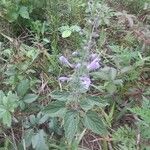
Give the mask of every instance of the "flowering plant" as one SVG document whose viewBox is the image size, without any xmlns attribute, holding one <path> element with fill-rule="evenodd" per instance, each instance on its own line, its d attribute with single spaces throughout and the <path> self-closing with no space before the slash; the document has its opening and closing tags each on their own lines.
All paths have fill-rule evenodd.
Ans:
<svg viewBox="0 0 150 150">
<path fill-rule="evenodd" d="M 49 104 L 43 111 L 51 117 L 57 117 L 61 118 L 65 133 L 65 136 L 70 146 L 74 143 L 79 144 L 80 140 L 84 134 L 87 129 L 102 136 L 107 136 L 108 132 L 104 123 L 104 119 L 95 112 L 93 108 L 97 108 L 101 109 L 107 105 L 107 103 L 103 101 L 100 97 L 91 95 L 89 94 L 90 88 L 93 84 L 92 78 L 90 74 L 100 69 L 102 64 L 99 54 L 92 52 L 92 49 L 95 44 L 95 40 L 98 37 L 94 34 L 98 27 L 96 23 L 97 17 L 94 16 L 92 17 L 92 12 L 90 18 L 94 18 L 95 17 L 94 23 L 88 25 L 90 31 L 85 29 L 84 31 L 86 39 L 82 47 L 82 50 L 73 52 L 70 60 L 66 57 L 62 55 L 59 58 L 60 64 L 71 69 L 73 73 L 71 75 L 63 76 L 59 76 L 58 80 L 61 86 L 59 87 L 63 87 L 65 81 L 69 87 L 67 91 L 62 89 L 58 91 L 54 91 L 51 93 L 51 97 L 54 101 Z M 91 8 L 91 3 L 89 3 L 89 4 Z"/>
<path fill-rule="evenodd" d="M 100 62 L 101 64 L 98 54 L 94 53 L 95 54 L 91 54 L 88 59 L 88 63 L 87 61 L 85 62 L 81 60 L 82 61 L 75 63 L 77 64 L 71 64 L 66 57 L 62 56 L 59 57 L 60 63 L 66 66 L 70 67 L 74 69 L 75 74 L 78 74 L 79 76 L 79 80 L 80 84 L 83 88 L 84 89 L 89 90 L 89 88 L 91 84 L 91 80 L 89 74 L 90 71 L 94 71 L 100 68 L 101 67 Z M 59 76 L 59 81 L 62 82 L 66 82 L 64 81 L 70 82 L 72 79 L 73 81 L 72 77 L 61 76 L 60 78 Z M 75 53 L 79 55 L 79 53 L 75 52 L 73 52 L 73 56 Z"/>
</svg>

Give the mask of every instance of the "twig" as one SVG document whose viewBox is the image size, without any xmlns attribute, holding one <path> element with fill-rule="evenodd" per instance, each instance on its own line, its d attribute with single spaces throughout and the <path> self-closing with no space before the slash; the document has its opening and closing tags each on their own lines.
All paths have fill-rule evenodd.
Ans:
<svg viewBox="0 0 150 150">
<path fill-rule="evenodd" d="M 15 150 L 18 150 L 17 145 L 15 139 L 14 133 L 12 127 L 11 130 L 13 141 Z"/>
</svg>

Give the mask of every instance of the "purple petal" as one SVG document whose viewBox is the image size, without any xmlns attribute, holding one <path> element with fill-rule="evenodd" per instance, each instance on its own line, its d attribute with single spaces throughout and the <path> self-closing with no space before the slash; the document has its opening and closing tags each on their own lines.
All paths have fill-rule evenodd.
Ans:
<svg viewBox="0 0 150 150">
<path fill-rule="evenodd" d="M 59 77 L 58 81 L 59 80 L 61 82 L 69 81 L 69 78 L 67 77 Z"/>
<path fill-rule="evenodd" d="M 91 81 L 89 77 L 80 77 L 81 83 L 84 87 L 85 89 L 89 89 L 89 87 L 91 83 Z"/>
<path fill-rule="evenodd" d="M 72 63 L 71 65 L 68 60 L 66 60 L 68 59 L 63 56 L 60 56 L 59 59 L 60 63 L 64 65 L 66 65 L 72 67 Z"/>
<path fill-rule="evenodd" d="M 100 68 L 100 62 L 99 64 L 100 59 L 96 57 L 87 67 L 88 70 L 91 71 L 95 70 Z"/>
<path fill-rule="evenodd" d="M 97 58 L 98 58 L 98 54 L 94 53 L 90 55 L 90 60 L 92 61 Z"/>
</svg>

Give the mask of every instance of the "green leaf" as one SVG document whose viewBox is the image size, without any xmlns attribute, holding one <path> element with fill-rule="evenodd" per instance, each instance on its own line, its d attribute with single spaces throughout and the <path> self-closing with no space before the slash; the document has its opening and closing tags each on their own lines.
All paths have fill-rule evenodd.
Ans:
<svg viewBox="0 0 150 150">
<path fill-rule="evenodd" d="M 120 74 L 129 73 L 132 69 L 133 71 L 133 67 L 131 66 L 127 66 L 123 68 L 122 68 L 120 72 Z"/>
<path fill-rule="evenodd" d="M 123 84 L 123 80 L 121 79 L 116 79 L 118 80 L 114 80 L 113 82 L 115 85 L 119 85 L 122 86 Z"/>
<path fill-rule="evenodd" d="M 117 70 L 115 68 L 111 67 L 109 68 L 109 72 L 108 72 L 110 76 L 110 79 L 113 80 L 116 78 L 117 74 Z"/>
<path fill-rule="evenodd" d="M 0 92 L 0 104 L 2 102 L 3 98 L 5 95 L 3 91 L 1 89 Z"/>
<path fill-rule="evenodd" d="M 29 15 L 28 8 L 24 6 L 21 6 L 19 10 L 19 13 L 22 18 L 29 19 L 30 18 Z"/>
<path fill-rule="evenodd" d="M 35 115 L 30 115 L 29 118 L 29 120 L 32 125 L 36 124 L 36 119 Z"/>
<path fill-rule="evenodd" d="M 105 32 L 103 28 L 102 31 L 100 33 L 99 43 L 98 43 L 101 48 L 105 43 L 106 39 L 106 30 Z"/>
<path fill-rule="evenodd" d="M 70 27 L 70 30 L 73 32 L 79 32 L 81 30 L 80 26 L 76 25 L 74 25 Z"/>
<path fill-rule="evenodd" d="M 46 136 L 43 130 L 39 130 L 37 134 L 36 135 L 32 137 L 32 147 L 36 150 L 49 150 L 48 145 L 47 147 L 45 136 Z"/>
<path fill-rule="evenodd" d="M 17 11 L 9 11 L 7 14 L 6 18 L 7 18 L 9 22 L 13 22 L 16 21 L 19 15 Z"/>
<path fill-rule="evenodd" d="M 70 30 L 70 28 L 67 24 L 66 26 L 61 26 L 59 29 L 59 30 L 62 34 L 63 31 Z"/>
<path fill-rule="evenodd" d="M 48 114 L 49 116 L 54 117 L 59 117 L 65 114 L 66 110 L 65 105 L 65 103 L 60 101 L 54 101 L 56 102 L 52 102 L 47 106 L 46 107 L 44 110 L 44 112 Z"/>
<path fill-rule="evenodd" d="M 42 116 L 39 120 L 39 124 L 43 124 L 45 122 L 49 119 L 49 116 L 47 115 Z"/>
<path fill-rule="evenodd" d="M 28 79 L 24 80 L 22 80 L 17 87 L 17 91 L 18 95 L 22 97 L 23 96 L 26 94 L 30 86 L 30 83 Z"/>
<path fill-rule="evenodd" d="M 103 68 L 98 72 L 94 72 L 90 74 L 93 75 L 94 78 L 99 79 L 106 80 L 107 81 L 114 80 L 116 78 L 117 74 L 117 70 L 115 68 L 109 67 L 105 67 Z"/>
<path fill-rule="evenodd" d="M 35 101 L 38 97 L 36 94 L 29 94 L 25 95 L 25 97 L 23 99 L 23 101 L 27 103 L 31 103 Z"/>
<path fill-rule="evenodd" d="M 12 120 L 11 115 L 9 111 L 7 111 L 3 114 L 3 118 L 2 121 L 3 119 L 3 124 L 8 126 L 9 128 L 11 125 Z"/>
<path fill-rule="evenodd" d="M 6 110 L 4 106 L 2 105 L 0 105 L 0 119 L 3 118 L 4 113 L 5 115 Z"/>
<path fill-rule="evenodd" d="M 77 133 L 79 121 L 79 115 L 77 111 L 68 111 L 65 116 L 64 120 L 64 124 L 65 136 L 67 139 L 69 143 L 71 143 L 76 133 Z"/>
<path fill-rule="evenodd" d="M 91 130 L 95 133 L 102 135 L 106 135 L 107 134 L 107 130 L 102 120 L 97 114 L 96 112 L 88 111 L 85 116 L 83 121 L 84 125 L 86 128 Z"/>
<path fill-rule="evenodd" d="M 70 95 L 70 93 L 68 92 L 62 91 L 64 92 L 57 91 L 53 91 L 50 95 L 52 99 L 54 99 L 60 101 L 67 101 Z"/>
<path fill-rule="evenodd" d="M 107 93 L 108 91 L 111 95 L 112 94 L 117 91 L 117 86 L 113 83 L 108 83 L 106 87 Z"/>
<path fill-rule="evenodd" d="M 31 142 L 33 135 L 34 137 L 34 133 L 33 129 L 29 129 L 25 131 L 24 138 L 25 143 L 26 147 L 29 147 L 31 145 L 32 141 Z"/>
<path fill-rule="evenodd" d="M 89 96 L 87 97 L 86 97 L 82 99 L 81 98 L 80 104 L 81 108 L 86 111 L 90 110 L 91 109 L 95 106 L 102 107 L 104 107 L 108 105 L 109 104 L 105 102 L 107 101 L 103 101 L 101 98 L 94 96 Z"/>
<path fill-rule="evenodd" d="M 106 68 L 101 69 L 99 72 L 94 72 L 90 74 L 96 79 L 106 80 L 106 81 L 110 80 L 109 77 L 108 70 L 107 72 Z"/>
<path fill-rule="evenodd" d="M 65 38 L 69 37 L 71 34 L 72 33 L 71 30 L 66 30 L 62 32 L 62 37 Z"/>
<path fill-rule="evenodd" d="M 10 112 L 14 112 L 14 110 L 18 105 L 19 103 L 18 102 L 19 98 L 18 98 L 17 94 L 13 94 L 10 90 L 7 95 L 7 99 L 5 99 L 5 104 L 6 102 L 5 106 L 7 106 L 7 110 L 8 108 Z"/>
</svg>

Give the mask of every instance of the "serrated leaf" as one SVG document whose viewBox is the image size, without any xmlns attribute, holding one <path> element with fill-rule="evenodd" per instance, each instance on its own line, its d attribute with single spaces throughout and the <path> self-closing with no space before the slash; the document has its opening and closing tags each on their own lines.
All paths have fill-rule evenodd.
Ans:
<svg viewBox="0 0 150 150">
<path fill-rule="evenodd" d="M 97 114 L 96 112 L 88 111 L 84 117 L 83 123 L 86 128 L 91 130 L 95 133 L 102 135 L 106 135 L 107 134 L 107 130 L 102 120 Z"/>
<path fill-rule="evenodd" d="M 3 91 L 1 89 L 0 92 L 0 104 L 2 102 L 3 98 L 5 95 Z"/>
<path fill-rule="evenodd" d="M 108 91 L 111 95 L 112 94 L 117 91 L 117 86 L 115 84 L 111 83 L 110 83 L 109 84 L 108 83 L 106 87 L 107 93 Z"/>
<path fill-rule="evenodd" d="M 23 101 L 27 103 L 31 103 L 35 101 L 38 97 L 36 94 L 29 94 L 25 95 L 25 97 L 23 99 Z"/>
<path fill-rule="evenodd" d="M 116 78 L 117 74 L 117 70 L 114 68 L 110 67 L 109 72 L 108 72 L 112 81 L 113 80 Z"/>
<path fill-rule="evenodd" d="M 109 80 L 109 76 L 107 72 L 105 72 L 102 70 L 98 71 L 100 72 L 94 72 L 90 74 L 96 79 L 99 79 L 108 81 Z"/>
<path fill-rule="evenodd" d="M 33 136 L 31 142 L 32 140 L 32 147 L 36 150 L 49 150 L 48 146 L 46 145 L 45 134 L 43 130 L 39 130 L 37 134 Z"/>
<path fill-rule="evenodd" d="M 8 102 L 12 103 L 11 104 L 18 101 L 19 99 L 20 98 L 16 95 L 18 94 L 13 94 L 10 90 L 7 95 Z"/>
<path fill-rule="evenodd" d="M 71 143 L 78 129 L 79 119 L 79 115 L 77 111 L 69 111 L 65 114 L 64 123 L 65 137 L 66 137 L 69 143 Z"/>
<path fill-rule="evenodd" d="M 96 72 L 92 73 L 93 77 L 97 79 L 100 79 L 108 81 L 113 80 L 116 78 L 117 74 L 117 70 L 115 68 L 109 67 L 105 66 L 107 67 L 102 68 L 99 72 Z"/>
<path fill-rule="evenodd" d="M 16 21 L 19 15 L 18 12 L 13 11 L 9 11 L 6 17 L 9 21 L 9 22 L 13 22 Z"/>
<path fill-rule="evenodd" d="M 45 115 L 41 117 L 39 121 L 39 124 L 43 124 L 45 122 L 49 119 L 49 116 L 47 115 Z"/>
<path fill-rule="evenodd" d="M 58 100 L 61 101 L 67 101 L 70 95 L 69 92 L 62 91 L 64 92 L 57 91 L 53 91 L 50 95 L 52 99 Z"/>
<path fill-rule="evenodd" d="M 17 94 L 20 96 L 24 96 L 27 92 L 29 88 L 30 84 L 29 80 L 27 79 L 25 80 L 23 80 L 18 84 L 17 89 Z"/>
<path fill-rule="evenodd" d="M 4 115 L 3 113 L 3 119 L 2 117 L 3 123 L 3 124 L 8 126 L 9 128 L 11 125 L 12 120 L 11 115 L 9 111 L 5 111 Z"/>
<path fill-rule="evenodd" d="M 26 130 L 24 136 L 24 138 L 25 142 L 27 148 L 28 147 L 30 146 L 32 141 L 31 142 L 32 137 L 34 134 L 34 133 L 33 129 L 28 129 L 30 130 Z"/>
<path fill-rule="evenodd" d="M 100 97 L 93 96 L 90 96 L 86 97 L 82 99 L 81 98 L 80 104 L 81 108 L 86 111 L 90 110 L 91 109 L 95 106 L 102 107 L 104 107 L 108 105 L 108 103 L 107 103 L 99 98 Z"/>
<path fill-rule="evenodd" d="M 71 30 L 66 30 L 62 32 L 62 37 L 65 38 L 69 37 L 71 34 L 72 33 Z"/>
<path fill-rule="evenodd" d="M 65 105 L 65 103 L 60 101 L 54 101 L 56 102 L 52 102 L 47 106 L 46 107 L 44 110 L 44 112 L 48 114 L 49 116 L 54 117 L 59 117 L 65 114 L 66 110 Z"/>
<path fill-rule="evenodd" d="M 29 15 L 28 8 L 24 6 L 21 6 L 19 10 L 19 13 L 22 18 L 29 19 L 30 18 Z"/>
<path fill-rule="evenodd" d="M 34 125 L 36 123 L 36 119 L 35 115 L 30 115 L 29 118 L 31 124 Z"/>
<path fill-rule="evenodd" d="M 106 38 L 106 30 L 105 32 L 103 28 L 101 32 L 100 32 L 99 45 L 101 47 L 105 44 Z"/>
<path fill-rule="evenodd" d="M 0 105 L 0 119 L 3 118 L 3 114 L 5 114 L 6 110 L 4 106 L 2 105 Z"/>
</svg>

